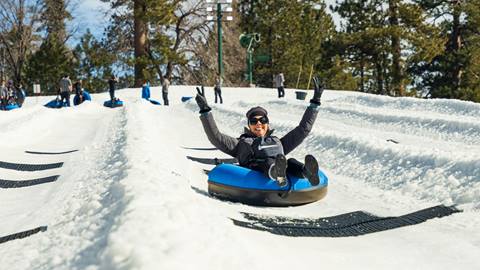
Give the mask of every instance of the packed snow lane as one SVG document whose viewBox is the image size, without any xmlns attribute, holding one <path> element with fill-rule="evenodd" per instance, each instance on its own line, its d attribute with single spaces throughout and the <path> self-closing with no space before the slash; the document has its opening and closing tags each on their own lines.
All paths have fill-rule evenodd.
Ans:
<svg viewBox="0 0 480 270">
<path fill-rule="evenodd" d="M 302 160 L 307 153 L 314 154 L 330 179 L 328 196 L 319 202 L 298 207 L 280 208 L 257 207 L 222 201 L 210 197 L 207 192 L 207 177 L 202 170 L 213 167 L 188 160 L 187 156 L 202 158 L 229 158 L 209 144 L 198 117 L 198 108 L 193 99 L 185 103 L 179 101 L 184 96 L 192 96 L 195 91 L 190 85 L 170 88 L 171 107 L 155 106 L 140 98 L 140 89 L 118 91 L 118 96 L 126 102 L 123 109 L 108 109 L 101 106 L 106 94 L 93 95 L 93 102 L 75 108 L 56 110 L 38 109 L 33 104 L 22 109 L 39 111 L 20 124 L 1 119 L 13 130 L 0 132 L 0 138 L 16 141 L 0 154 L 0 160 L 29 163 L 36 161 L 48 163 L 65 161 L 64 167 L 51 171 L 62 176 L 54 183 L 19 189 L 9 194 L 0 189 L 0 228 L 34 227 L 47 224 L 49 231 L 0 245 L 0 265 L 14 265 L 14 269 L 226 269 L 263 269 L 267 266 L 279 269 L 310 268 L 314 265 L 338 269 L 479 269 L 480 237 L 476 231 L 480 225 L 480 200 L 478 143 L 480 135 L 474 130 L 479 124 L 480 105 L 455 101 L 431 101 L 383 97 L 347 92 L 325 91 L 317 121 L 311 134 L 290 156 Z M 419 224 L 357 237 L 339 238 L 291 238 L 235 226 L 229 218 L 242 219 L 240 212 L 297 218 L 320 218 L 362 210 L 380 216 L 400 216 L 442 203 L 447 205 L 457 204 L 464 212 Z M 294 90 L 286 90 L 287 99 L 277 100 L 275 89 L 223 88 L 224 104 L 214 104 L 211 88 L 207 87 L 207 97 L 220 130 L 229 135 L 238 136 L 246 124 L 245 113 L 250 107 L 259 105 L 266 108 L 276 135 L 280 137 L 296 126 L 308 103 L 294 99 Z M 70 154 L 41 156 L 26 154 L 24 150 L 49 151 L 63 151 L 80 149 Z M 60 122 L 69 119 L 84 120 L 79 126 Z M 160 100 L 160 88 L 152 88 L 152 98 Z M 11 173 L 11 179 L 26 179 L 28 175 Z M 58 123 L 56 133 L 43 128 Z M 41 172 L 30 172 L 31 176 L 46 176 Z M 386 141 L 391 138 L 398 140 L 399 145 Z M 12 114 L 5 114 L 6 118 L 18 119 Z"/>
<path fill-rule="evenodd" d="M 120 153 L 125 134 L 122 130 L 125 121 L 121 111 L 112 111 L 91 103 L 84 107 L 53 110 L 40 107 L 34 121 L 27 121 L 13 130 L 3 131 L 2 137 L 16 137 L 16 140 L 0 153 L 0 160 L 39 164 L 45 163 L 64 162 L 64 166 L 56 169 L 33 172 L 17 172 L 0 168 L 0 175 L 20 180 L 57 174 L 61 175 L 56 182 L 16 189 L 0 189 L 0 236 L 8 235 L 47 224 L 49 230 L 24 239 L 4 243 L 0 247 L 0 262 L 4 265 L 9 265 L 16 269 L 42 269 L 68 268 L 72 265 L 76 265 L 80 268 L 95 259 L 97 249 L 102 245 L 102 240 L 111 222 L 118 214 L 121 204 L 114 203 L 118 197 L 122 197 L 120 190 L 116 190 L 114 183 L 123 177 L 125 159 Z M 23 152 L 27 149 L 52 152 L 59 152 L 70 149 L 77 149 L 80 151 L 58 155 L 35 155 Z M 30 130 L 25 133 L 18 130 Z"/>
</svg>

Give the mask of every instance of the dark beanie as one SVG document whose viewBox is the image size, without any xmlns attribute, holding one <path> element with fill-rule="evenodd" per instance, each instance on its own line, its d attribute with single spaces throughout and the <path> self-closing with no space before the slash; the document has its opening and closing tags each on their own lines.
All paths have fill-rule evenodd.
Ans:
<svg viewBox="0 0 480 270">
<path fill-rule="evenodd" d="M 263 116 L 267 117 L 268 114 L 266 110 L 263 108 L 259 106 L 258 106 L 250 109 L 246 114 L 247 118 L 250 119 L 251 117 L 258 116 Z"/>
</svg>

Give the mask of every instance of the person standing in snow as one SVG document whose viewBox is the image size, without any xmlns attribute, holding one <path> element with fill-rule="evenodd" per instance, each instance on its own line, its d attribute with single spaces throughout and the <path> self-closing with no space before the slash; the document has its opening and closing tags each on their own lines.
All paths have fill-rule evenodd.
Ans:
<svg viewBox="0 0 480 270">
<path fill-rule="evenodd" d="M 77 97 L 80 105 L 84 100 L 83 93 L 82 80 L 78 80 L 74 85 L 75 94 Z"/>
<path fill-rule="evenodd" d="M 278 93 L 278 97 L 281 98 L 285 96 L 284 85 L 285 80 L 284 77 L 283 73 L 279 73 L 276 77 L 275 80 L 277 88 Z"/>
<path fill-rule="evenodd" d="M 19 107 L 23 107 L 22 106 L 24 102 L 26 97 L 26 93 L 23 86 L 21 82 L 17 85 L 16 90 L 16 102 Z"/>
<path fill-rule="evenodd" d="M 7 86 L 7 104 L 14 105 L 12 104 L 16 104 L 17 93 L 16 89 L 12 80 L 9 80 Z"/>
<path fill-rule="evenodd" d="M 8 96 L 8 92 L 6 86 L 5 87 L 5 82 L 2 80 L 0 84 L 0 109 L 7 105 Z"/>
<path fill-rule="evenodd" d="M 72 83 L 70 79 L 68 74 L 65 74 L 63 78 L 60 80 L 59 85 L 59 93 L 63 104 L 67 104 L 68 107 L 70 107 L 70 94 L 72 91 Z"/>
<path fill-rule="evenodd" d="M 223 102 L 221 90 L 222 85 L 223 81 L 223 80 L 220 75 L 219 73 L 214 87 L 215 101 L 216 104 L 217 102 L 217 96 L 219 99 L 220 104 L 224 103 Z"/>
<path fill-rule="evenodd" d="M 200 90 L 197 86 L 197 92 L 196 101 L 200 109 L 200 118 L 205 132 L 210 142 L 221 151 L 238 159 L 240 166 L 245 167 L 262 172 L 265 176 L 273 180 L 277 181 L 280 186 L 285 186 L 287 183 L 286 175 L 289 174 L 300 177 L 306 177 L 312 185 L 319 185 L 318 168 L 318 161 L 311 155 L 306 155 L 304 164 L 293 158 L 287 160 L 285 156 L 296 148 L 307 136 L 310 132 L 317 117 L 321 97 L 324 89 L 317 78 L 314 78 L 314 95 L 302 118 L 298 126 L 281 138 L 273 136 L 274 129 L 270 129 L 270 123 L 267 111 L 263 108 L 258 106 L 250 109 L 246 114 L 248 125 L 244 132 L 238 139 L 221 133 L 218 129 L 204 95 L 204 89 Z"/>
<path fill-rule="evenodd" d="M 169 105 L 168 94 L 170 83 L 170 81 L 166 78 L 164 78 L 162 85 L 162 98 L 163 96 L 164 105 L 167 106 Z"/>
<path fill-rule="evenodd" d="M 109 88 L 109 92 L 112 103 L 115 99 L 115 92 L 116 84 L 118 81 L 114 74 L 112 75 L 110 79 L 108 80 Z"/>
</svg>

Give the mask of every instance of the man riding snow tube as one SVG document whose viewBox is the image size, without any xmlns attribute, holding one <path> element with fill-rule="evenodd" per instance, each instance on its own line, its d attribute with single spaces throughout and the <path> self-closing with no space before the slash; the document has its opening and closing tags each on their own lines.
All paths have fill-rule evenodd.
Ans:
<svg viewBox="0 0 480 270">
<path fill-rule="evenodd" d="M 275 180 L 267 178 L 260 172 L 239 166 L 230 164 L 220 164 L 208 173 L 208 192 L 213 196 L 221 199 L 253 205 L 262 206 L 273 206 L 278 207 L 302 205 L 317 201 L 325 197 L 327 193 L 328 183 L 328 179 L 322 171 L 318 171 L 319 180 L 319 184 L 313 185 L 305 178 L 287 174 L 288 182 L 287 186 L 279 187 Z"/>
</svg>

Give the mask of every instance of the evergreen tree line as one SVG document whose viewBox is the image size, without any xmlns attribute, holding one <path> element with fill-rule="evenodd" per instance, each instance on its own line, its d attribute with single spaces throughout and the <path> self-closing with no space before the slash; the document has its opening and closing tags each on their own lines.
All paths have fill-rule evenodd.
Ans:
<svg viewBox="0 0 480 270">
<path fill-rule="evenodd" d="M 232 86 L 245 85 L 246 55 L 238 40 L 241 33 L 259 33 L 262 40 L 254 46 L 254 81 L 258 86 L 273 87 L 274 74 L 284 73 L 287 87 L 308 89 L 312 73 L 320 75 L 327 89 L 351 90 L 393 96 L 412 96 L 438 98 L 454 98 L 480 102 L 480 1 L 448 0 L 337 0 L 335 7 L 327 7 L 323 0 L 239 0 L 234 3 L 233 21 L 223 23 L 224 61 L 224 84 Z M 106 79 L 114 73 L 122 73 L 124 86 L 140 86 L 146 79 L 157 85 L 166 78 L 178 84 L 199 84 L 212 85 L 217 75 L 217 47 L 216 24 L 206 20 L 208 14 L 204 1 L 174 0 L 100 0 L 110 4 L 110 21 L 100 40 L 87 30 L 73 49 L 66 45 L 71 36 L 66 29 L 66 24 L 75 14 L 64 0 L 2 0 L 0 6 L 0 50 L 2 78 L 8 77 L 30 89 L 33 83 L 40 83 L 49 94 L 56 93 L 58 81 L 63 74 L 70 74 L 73 79 L 82 79 L 85 87 L 93 92 L 106 90 Z M 340 16 L 342 25 L 336 27 L 328 8 Z"/>
<path fill-rule="evenodd" d="M 276 0 L 249 0 L 240 2 L 240 11 L 242 15 L 241 29 L 245 32 L 259 32 L 264 40 L 257 49 L 257 54 L 270 56 L 270 61 L 256 65 L 257 82 L 263 85 L 272 85 L 272 75 L 282 71 L 286 76 L 287 86 L 307 88 L 311 69 L 323 77 L 327 88 L 359 91 L 394 96 L 413 96 L 437 98 L 455 98 L 480 102 L 480 42 L 480 1 L 454 0 L 449 1 L 435 0 L 413 0 L 409 1 L 393 0 L 337 0 L 336 6 L 330 8 L 341 17 L 340 30 L 336 29 L 322 0 L 300 1 Z"/>
</svg>

